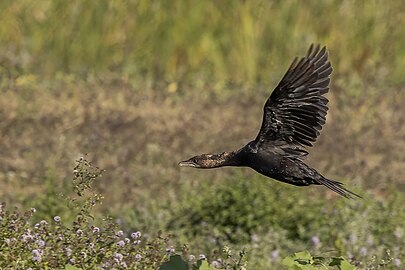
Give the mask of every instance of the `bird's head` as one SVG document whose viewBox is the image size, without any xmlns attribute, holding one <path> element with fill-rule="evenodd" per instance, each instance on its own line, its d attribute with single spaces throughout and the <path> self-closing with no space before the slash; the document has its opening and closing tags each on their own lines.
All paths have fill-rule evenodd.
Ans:
<svg viewBox="0 0 405 270">
<path fill-rule="evenodd" d="M 213 157 L 217 155 L 205 154 L 201 154 L 203 155 L 198 155 L 191 158 L 187 160 L 183 161 L 181 161 L 178 165 L 182 167 L 204 168 L 213 168 L 217 162 L 218 160 Z"/>
<path fill-rule="evenodd" d="M 189 167 L 205 169 L 214 168 L 225 166 L 233 166 L 237 165 L 237 161 L 234 159 L 235 153 L 236 152 L 224 152 L 220 154 L 204 154 L 195 156 L 187 160 L 183 161 L 179 163 L 179 166 L 184 167 Z"/>
</svg>

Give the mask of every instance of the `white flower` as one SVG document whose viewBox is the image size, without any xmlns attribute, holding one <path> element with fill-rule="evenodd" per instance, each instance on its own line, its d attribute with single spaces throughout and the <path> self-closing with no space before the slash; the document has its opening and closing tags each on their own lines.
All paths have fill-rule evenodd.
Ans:
<svg viewBox="0 0 405 270">
<path fill-rule="evenodd" d="M 66 256 L 69 257 L 72 255 L 72 250 L 70 248 L 66 248 L 65 251 Z"/>
<path fill-rule="evenodd" d="M 84 259 L 87 257 L 87 254 L 84 252 L 79 253 L 81 254 Z"/>
<path fill-rule="evenodd" d="M 134 239 L 140 238 L 141 236 L 141 232 L 138 231 L 136 232 L 131 233 L 131 237 Z"/>
<path fill-rule="evenodd" d="M 49 224 L 48 223 L 48 222 L 44 220 L 41 220 L 40 223 L 40 225 L 44 226 Z"/>
<path fill-rule="evenodd" d="M 40 250 L 35 249 L 33 250 L 32 251 L 33 258 L 31 259 L 36 262 L 40 262 L 42 259 L 42 252 Z"/>
<path fill-rule="evenodd" d="M 32 235 L 29 234 L 29 233 L 25 233 L 20 237 L 22 237 L 22 241 L 24 242 L 28 242 L 28 241 L 33 239 Z"/>
<path fill-rule="evenodd" d="M 366 247 L 363 247 L 361 248 L 359 254 L 360 252 L 360 256 L 364 257 L 367 256 L 368 251 Z"/>
<path fill-rule="evenodd" d="M 271 253 L 272 260 L 274 261 L 278 259 L 279 257 L 279 250 L 273 250 Z"/>
<path fill-rule="evenodd" d="M 212 264 L 213 267 L 219 269 L 220 269 L 221 265 L 222 264 L 218 261 L 213 261 Z"/>
<path fill-rule="evenodd" d="M 396 258 L 393 260 L 394 265 L 399 268 L 401 266 L 401 262 L 400 259 Z"/>
<path fill-rule="evenodd" d="M 122 261 L 123 257 L 123 255 L 119 253 L 115 253 L 114 256 L 115 259 L 119 261 Z"/>
<path fill-rule="evenodd" d="M 318 236 L 313 236 L 311 239 L 312 245 L 315 250 L 319 245 L 320 243 L 320 240 Z"/>
<path fill-rule="evenodd" d="M 169 246 L 171 247 L 166 248 L 166 252 L 170 255 L 173 255 L 175 252 L 175 248 L 173 246 Z"/>
<path fill-rule="evenodd" d="M 35 243 L 40 247 L 44 247 L 45 246 L 45 242 L 43 240 L 39 239 L 40 240 L 36 240 Z"/>
</svg>

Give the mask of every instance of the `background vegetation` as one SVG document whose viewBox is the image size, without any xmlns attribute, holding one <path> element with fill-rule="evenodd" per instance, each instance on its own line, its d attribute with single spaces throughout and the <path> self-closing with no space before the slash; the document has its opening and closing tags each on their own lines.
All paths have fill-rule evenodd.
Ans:
<svg viewBox="0 0 405 270">
<path fill-rule="evenodd" d="M 212 251 L 227 245 L 234 250 L 247 250 L 248 269 L 282 269 L 282 258 L 304 249 L 323 256 L 343 256 L 360 268 L 377 269 L 399 269 L 405 258 L 404 243 L 405 139 L 405 33 L 401 27 L 405 22 L 405 4 L 401 1 L 214 1 L 59 1 L 5 0 L 0 2 L 0 197 L 10 208 L 38 209 L 31 221 L 51 220 L 56 216 L 69 223 L 77 218 L 59 194 L 69 195 L 73 168 L 77 159 L 85 153 L 93 163 L 105 170 L 101 179 L 95 183 L 97 191 L 105 197 L 102 204 L 95 207 L 96 222 L 103 215 L 110 215 L 126 234 L 140 230 L 147 237 L 156 235 L 159 230 L 173 234 L 175 243 L 187 243 L 192 254 L 211 256 Z M 330 110 L 327 123 L 308 161 L 330 178 L 341 180 L 350 188 L 363 196 L 364 200 L 348 201 L 338 197 L 321 187 L 298 188 L 271 181 L 247 169 L 238 168 L 204 171 L 178 169 L 177 162 L 199 152 L 220 152 L 241 146 L 255 136 L 261 121 L 262 105 L 294 57 L 304 55 L 310 43 L 327 44 L 334 70 L 330 94 Z M 0 249 L 4 250 L 5 242 L 1 240 Z"/>
</svg>

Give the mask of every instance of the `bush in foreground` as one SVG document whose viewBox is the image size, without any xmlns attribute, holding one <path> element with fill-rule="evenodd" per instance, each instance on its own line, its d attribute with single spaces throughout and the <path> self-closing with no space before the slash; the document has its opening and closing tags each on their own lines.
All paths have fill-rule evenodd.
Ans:
<svg viewBox="0 0 405 270">
<path fill-rule="evenodd" d="M 109 217 L 104 217 L 98 227 L 96 221 L 92 215 L 92 208 L 102 200 L 102 196 L 92 190 L 93 183 L 101 176 L 102 170 L 93 166 L 86 159 L 81 158 L 74 169 L 73 186 L 76 196 L 63 198 L 74 213 L 75 218 L 73 222 L 66 222 L 59 216 L 54 216 L 52 220 L 42 220 L 37 223 L 34 222 L 36 209 L 32 208 L 28 211 L 22 213 L 17 210 L 11 211 L 4 204 L 0 204 L 0 269 L 7 269 L 130 269 L 190 269 L 210 269 L 214 267 L 218 269 L 245 269 L 246 262 L 244 258 L 245 251 L 233 256 L 229 248 L 225 248 L 220 252 L 215 252 L 211 259 L 211 267 L 204 254 L 197 256 L 189 254 L 187 245 L 175 247 L 171 235 L 164 236 L 160 231 L 153 237 L 144 237 L 140 231 L 125 233 Z M 183 260 L 177 253 L 181 253 Z"/>
</svg>

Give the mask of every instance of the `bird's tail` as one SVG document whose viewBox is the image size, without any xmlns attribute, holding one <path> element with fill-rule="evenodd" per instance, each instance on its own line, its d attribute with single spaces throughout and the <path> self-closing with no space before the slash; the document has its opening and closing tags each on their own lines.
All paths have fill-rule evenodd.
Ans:
<svg viewBox="0 0 405 270">
<path fill-rule="evenodd" d="M 320 182 L 318 183 L 327 187 L 338 194 L 346 198 L 350 199 L 354 199 L 355 197 L 362 198 L 361 196 L 343 187 L 344 184 L 340 182 L 328 179 L 322 176 L 316 181 Z"/>
</svg>

